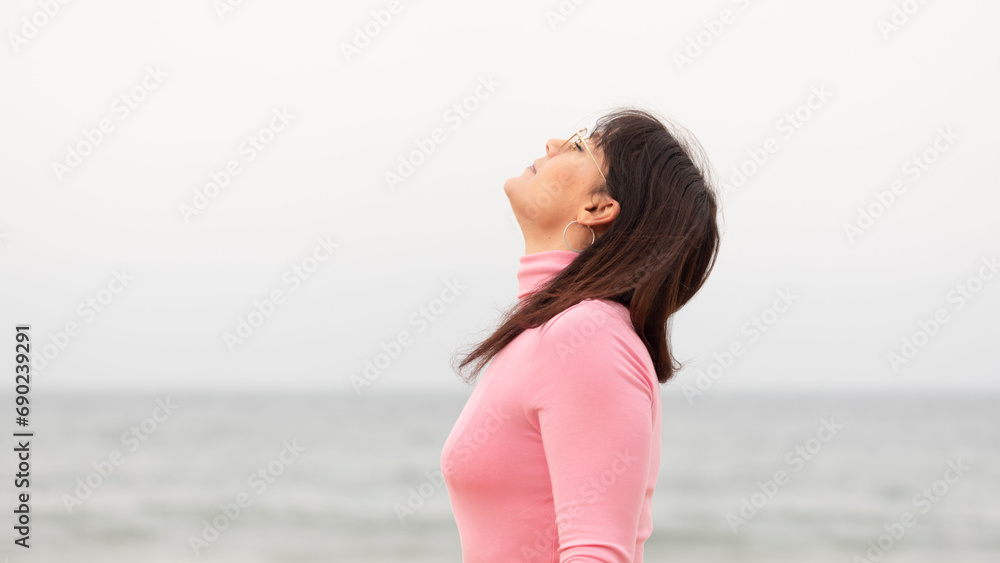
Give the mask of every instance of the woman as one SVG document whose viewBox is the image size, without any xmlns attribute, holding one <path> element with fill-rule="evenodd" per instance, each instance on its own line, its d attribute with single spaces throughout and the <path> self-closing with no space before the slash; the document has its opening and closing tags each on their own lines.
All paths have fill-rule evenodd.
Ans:
<svg viewBox="0 0 1000 563">
<path fill-rule="evenodd" d="M 659 470 L 661 410 L 659 388 L 679 369 L 671 355 L 666 322 L 701 289 L 715 262 L 719 244 L 716 196 L 693 158 L 692 149 L 649 112 L 625 108 L 600 118 L 590 138 L 583 129 L 568 139 L 549 139 L 545 155 L 503 186 L 525 239 L 525 252 L 518 267 L 518 302 L 502 316 L 500 327 L 456 364 L 459 372 L 473 364 L 468 383 L 489 363 L 443 446 L 441 465 L 460 535 L 464 562 L 641 562 L 644 542 L 652 532 L 651 500 Z"/>
</svg>

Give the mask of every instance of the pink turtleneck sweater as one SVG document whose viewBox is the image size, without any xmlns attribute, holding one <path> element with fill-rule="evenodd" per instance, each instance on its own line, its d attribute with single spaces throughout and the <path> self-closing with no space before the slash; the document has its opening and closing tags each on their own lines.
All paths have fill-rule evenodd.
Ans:
<svg viewBox="0 0 1000 563">
<path fill-rule="evenodd" d="M 644 542 L 652 532 L 651 501 L 659 470 L 661 414 L 659 387 L 649 353 L 631 325 L 628 308 L 616 302 L 588 299 L 564 310 L 539 327 L 522 332 L 494 358 L 480 378 L 444 445 L 440 462 L 460 536 L 464 563 L 563 562 L 642 562 Z M 519 300 L 549 281 L 578 255 L 572 251 L 554 250 L 521 256 L 518 272 Z"/>
</svg>

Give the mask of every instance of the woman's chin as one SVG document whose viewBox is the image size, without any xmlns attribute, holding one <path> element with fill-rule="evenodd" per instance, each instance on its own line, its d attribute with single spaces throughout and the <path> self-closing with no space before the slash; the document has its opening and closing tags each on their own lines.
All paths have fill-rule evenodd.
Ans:
<svg viewBox="0 0 1000 563">
<path fill-rule="evenodd" d="M 526 183 L 530 178 L 534 174 L 530 168 L 525 168 L 521 175 L 513 177 L 507 179 L 504 186 L 507 190 L 508 186 L 516 188 L 519 185 Z"/>
<path fill-rule="evenodd" d="M 517 189 L 517 186 L 521 177 L 511 177 L 506 180 L 503 185 L 504 192 L 509 195 L 512 191 Z"/>
</svg>

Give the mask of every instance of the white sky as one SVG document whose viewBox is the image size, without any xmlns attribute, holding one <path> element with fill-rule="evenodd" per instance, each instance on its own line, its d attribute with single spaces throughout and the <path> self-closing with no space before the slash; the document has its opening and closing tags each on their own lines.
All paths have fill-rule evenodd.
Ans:
<svg viewBox="0 0 1000 563">
<path fill-rule="evenodd" d="M 522 241 L 501 186 L 541 154 L 545 139 L 560 136 L 620 104 L 633 104 L 669 115 L 700 139 L 722 181 L 771 136 L 778 147 L 744 185 L 723 198 L 724 238 L 718 265 L 706 288 L 673 319 L 675 352 L 689 366 L 664 392 L 678 392 L 735 341 L 747 349 L 712 385 L 711 390 L 998 390 L 1000 276 L 987 280 L 961 310 L 949 291 L 977 276 L 983 259 L 1000 255 L 1000 187 L 995 168 L 999 146 L 1000 42 L 995 31 L 1000 5 L 986 0 L 925 3 L 886 39 L 878 26 L 903 1 L 583 2 L 553 28 L 546 16 L 559 2 L 407 2 L 349 63 L 341 48 L 388 2 L 246 2 L 220 19 L 209 0 L 151 4 L 121 1 L 71 2 L 46 22 L 34 1 L 5 2 L 0 9 L 4 44 L 0 51 L 0 324 L 11 358 L 15 323 L 32 323 L 36 356 L 47 342 L 65 345 L 38 372 L 36 390 L 309 389 L 352 391 L 350 380 L 402 330 L 413 340 L 365 392 L 466 389 L 447 367 L 451 352 L 490 329 L 497 310 L 514 301 Z M 245 343 L 230 353 L 222 336 L 276 288 L 287 297 Z M 178 209 L 232 159 L 242 165 L 230 184 L 188 223 Z M 384 174 L 439 127 L 445 135 L 432 154 L 393 192 Z M 886 358 L 941 308 L 949 319 L 897 373 Z M 905 191 L 852 243 L 843 228 L 898 179 Z M 58 178 L 52 166 L 105 119 L 114 127 L 74 170 Z M 340 245 L 294 292 L 282 273 L 312 253 L 321 237 Z M 409 319 L 455 279 L 467 289 L 422 331 Z M 674 56 L 727 8 L 733 17 L 692 62 L 679 69 Z M 756 341 L 742 326 L 765 311 L 784 287 L 799 297 Z M 284 107 L 289 123 L 248 163 L 240 145 Z M 813 88 L 832 93 L 806 119 L 789 139 L 779 119 L 808 102 Z M 918 179 L 907 161 L 931 147 L 941 129 L 957 136 Z M 142 84 L 148 67 L 166 74 L 126 116 L 117 98 Z M 87 307 L 122 269 L 134 279 L 98 312 Z M 497 84 L 466 119 L 447 110 L 476 92 L 482 80 Z M 76 337 L 58 336 L 70 321 L 81 327 Z M 44 22 L 33 36 L 22 17 Z"/>
</svg>

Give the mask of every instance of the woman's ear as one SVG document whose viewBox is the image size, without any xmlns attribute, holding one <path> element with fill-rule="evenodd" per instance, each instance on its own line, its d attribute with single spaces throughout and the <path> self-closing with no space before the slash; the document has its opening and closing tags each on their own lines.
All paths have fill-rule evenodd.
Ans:
<svg viewBox="0 0 1000 563">
<path fill-rule="evenodd" d="M 600 194 L 594 198 L 592 205 L 586 209 L 590 218 L 589 223 L 595 225 L 602 225 L 609 224 L 617 217 L 620 212 L 620 206 L 618 202 L 608 194 Z"/>
</svg>

